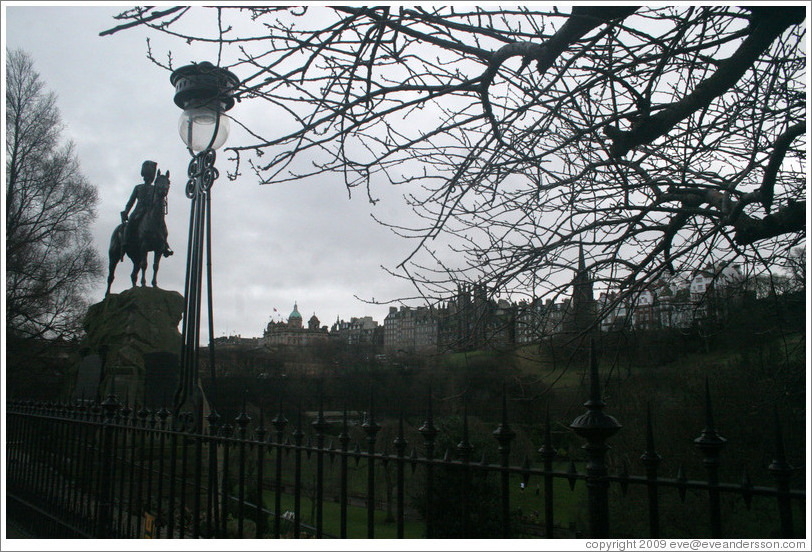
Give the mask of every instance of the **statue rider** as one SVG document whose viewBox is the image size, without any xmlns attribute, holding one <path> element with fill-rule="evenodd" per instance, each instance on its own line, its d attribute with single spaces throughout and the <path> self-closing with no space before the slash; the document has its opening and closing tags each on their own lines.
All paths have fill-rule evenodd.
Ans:
<svg viewBox="0 0 812 552">
<path fill-rule="evenodd" d="M 142 184 L 136 185 L 121 215 L 122 222 L 128 222 L 125 227 L 122 239 L 122 256 L 130 240 L 137 239 L 135 235 L 140 221 L 151 206 L 154 198 L 154 193 L 155 189 L 153 183 L 156 175 L 157 163 L 153 161 L 148 160 L 143 162 L 141 171 L 141 175 L 144 180 Z M 173 254 L 167 241 L 164 246 L 163 256 L 168 257 Z M 136 204 L 131 214 L 129 213 L 134 203 Z M 164 230 L 166 234 L 165 221 L 164 223 Z"/>
</svg>

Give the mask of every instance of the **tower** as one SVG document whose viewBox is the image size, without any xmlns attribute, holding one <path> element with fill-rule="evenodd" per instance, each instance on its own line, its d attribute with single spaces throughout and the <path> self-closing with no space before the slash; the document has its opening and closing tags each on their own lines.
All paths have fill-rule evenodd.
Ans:
<svg viewBox="0 0 812 552">
<path fill-rule="evenodd" d="M 595 320 L 596 312 L 592 278 L 586 268 L 583 245 L 579 243 L 579 252 L 578 267 L 573 278 L 572 285 L 573 286 L 572 297 L 568 314 L 568 321 L 565 327 L 567 331 L 574 332 L 583 332 L 588 330 Z"/>
<path fill-rule="evenodd" d="M 297 328 L 301 329 L 303 326 L 303 319 L 301 315 L 298 310 L 298 306 L 296 302 L 295 302 L 293 311 L 291 313 L 288 318 L 288 328 Z"/>
</svg>

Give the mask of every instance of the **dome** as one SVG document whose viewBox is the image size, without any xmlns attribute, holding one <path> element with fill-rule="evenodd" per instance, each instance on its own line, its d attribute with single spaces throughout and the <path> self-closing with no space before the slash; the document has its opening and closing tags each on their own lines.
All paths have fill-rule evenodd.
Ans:
<svg viewBox="0 0 812 552">
<path fill-rule="evenodd" d="M 298 307 L 297 303 L 294 304 L 294 308 L 293 310 L 289 316 L 289 320 L 294 318 L 299 319 L 301 320 L 302 318 L 301 314 L 298 311 Z"/>
</svg>

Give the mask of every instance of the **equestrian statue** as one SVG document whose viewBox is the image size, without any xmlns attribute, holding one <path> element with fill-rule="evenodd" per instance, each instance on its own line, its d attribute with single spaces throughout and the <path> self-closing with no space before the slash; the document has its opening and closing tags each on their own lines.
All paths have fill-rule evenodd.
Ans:
<svg viewBox="0 0 812 552">
<path fill-rule="evenodd" d="M 144 182 L 135 187 L 130 198 L 121 214 L 122 223 L 116 227 L 111 237 L 109 249 L 109 266 L 106 295 L 110 294 L 110 288 L 113 281 L 116 265 L 127 256 L 133 261 L 133 270 L 131 274 L 132 285 L 135 287 L 139 270 L 141 271 L 141 286 L 146 285 L 147 254 L 154 251 L 152 287 L 157 286 L 157 274 L 162 256 L 167 257 L 173 254 L 167 240 L 168 232 L 165 220 L 167 209 L 167 197 L 170 186 L 169 171 L 162 175 L 159 169 L 156 176 L 157 163 L 153 161 L 144 161 L 141 172 Z M 135 203 L 135 209 L 130 212 Z"/>
</svg>

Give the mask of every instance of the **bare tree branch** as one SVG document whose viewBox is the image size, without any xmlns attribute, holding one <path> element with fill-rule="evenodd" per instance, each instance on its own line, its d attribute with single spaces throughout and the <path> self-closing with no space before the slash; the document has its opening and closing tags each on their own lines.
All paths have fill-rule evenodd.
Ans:
<svg viewBox="0 0 812 552">
<path fill-rule="evenodd" d="M 177 40 L 217 42 L 224 65 L 244 78 L 238 93 L 242 102 L 265 107 L 244 120 L 232 110 L 243 137 L 231 147 L 237 162 L 246 161 L 262 184 L 320 177 L 339 177 L 349 191 L 361 187 L 373 205 L 391 186 L 400 187 L 409 215 L 373 216 L 385 226 L 416 245 L 393 273 L 409 280 L 427 299 L 440 300 L 466 280 L 490 284 L 498 292 L 534 297 L 564 295 L 571 285 L 578 244 L 583 244 L 596 280 L 602 288 L 642 289 L 669 272 L 686 273 L 712 262 L 735 259 L 754 266 L 775 260 L 805 239 L 806 171 L 805 145 L 806 99 L 805 9 L 797 6 L 577 6 L 568 12 L 533 6 L 514 9 L 455 5 L 442 7 L 218 8 L 215 32 L 183 33 L 176 28 L 178 12 L 144 22 L 144 11 L 125 11 L 122 18 Z"/>
<path fill-rule="evenodd" d="M 99 33 L 100 36 L 106 36 L 111 35 L 123 30 L 146 24 L 147 23 L 182 10 L 187 10 L 189 7 L 177 6 L 161 11 L 156 11 L 145 17 L 141 17 L 141 14 L 133 21 L 123 24 L 117 26 Z"/>
<path fill-rule="evenodd" d="M 694 91 L 655 115 L 637 122 L 631 131 L 622 132 L 610 126 L 604 130 L 613 141 L 610 154 L 615 157 L 622 157 L 636 146 L 650 143 L 667 132 L 676 124 L 696 111 L 705 107 L 713 100 L 730 89 L 753 65 L 765 50 L 789 27 L 803 21 L 805 17 L 805 9 L 801 7 L 789 7 L 781 10 L 759 10 L 751 23 L 751 32 L 747 38 L 733 55 L 720 63 L 714 74 L 696 86 Z"/>
</svg>

